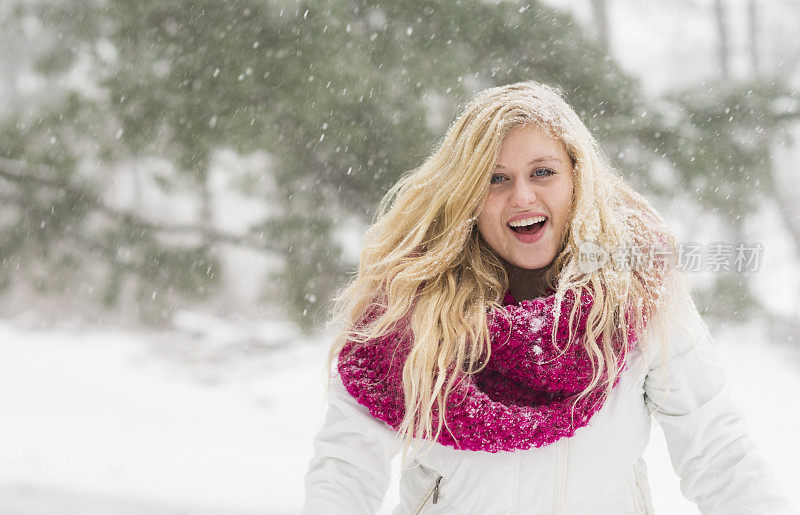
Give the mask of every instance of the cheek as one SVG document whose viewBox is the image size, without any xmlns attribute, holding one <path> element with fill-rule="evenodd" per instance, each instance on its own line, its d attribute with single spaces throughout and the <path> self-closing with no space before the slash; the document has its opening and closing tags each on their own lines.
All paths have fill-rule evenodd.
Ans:
<svg viewBox="0 0 800 515">
<path fill-rule="evenodd" d="M 571 184 L 567 184 L 561 191 L 559 195 L 558 209 L 560 213 L 562 219 L 567 218 L 572 206 L 573 196 L 573 189 Z"/>
<path fill-rule="evenodd" d="M 572 211 L 573 199 L 573 190 L 570 184 L 570 188 L 566 188 L 560 200 L 558 221 L 555 225 L 557 232 L 561 232 L 565 231 Z"/>
<path fill-rule="evenodd" d="M 476 225 L 477 225 L 478 231 L 482 238 L 487 241 L 491 240 L 491 225 L 485 211 L 485 209 L 478 218 Z"/>
<path fill-rule="evenodd" d="M 566 196 L 565 204 L 566 214 L 568 214 L 571 210 L 573 203 L 574 190 L 570 187 Z"/>
<path fill-rule="evenodd" d="M 496 227 L 499 222 L 501 214 L 501 207 L 496 199 L 490 195 L 486 199 L 483 205 L 480 216 L 478 218 L 476 224 L 480 233 L 484 238 L 493 231 L 496 231 Z"/>
</svg>

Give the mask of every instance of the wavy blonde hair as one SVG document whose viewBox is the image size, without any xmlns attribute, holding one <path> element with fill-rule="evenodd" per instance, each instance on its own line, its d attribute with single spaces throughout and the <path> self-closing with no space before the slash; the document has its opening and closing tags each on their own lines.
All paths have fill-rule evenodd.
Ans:
<svg viewBox="0 0 800 515">
<path fill-rule="evenodd" d="M 591 241 L 606 249 L 664 244 L 674 248 L 676 238 L 658 213 L 615 172 L 585 125 L 556 89 L 531 81 L 486 89 L 469 101 L 423 165 L 404 174 L 381 201 L 375 222 L 367 232 L 357 274 L 337 298 L 333 320 L 341 326 L 330 351 L 327 371 L 348 341 L 366 345 L 392 331 L 405 331 L 413 342 L 402 371 L 406 411 L 398 432 L 405 442 L 404 455 L 413 439 L 436 441 L 445 423 L 445 401 L 459 378 L 479 372 L 491 354 L 486 312 L 502 308 L 502 300 L 510 285 L 503 262 L 475 228 L 504 136 L 525 126 L 536 126 L 563 142 L 573 162 L 573 201 L 559 252 L 544 274 L 545 285 L 556 290 L 555 316 L 559 318 L 565 293 L 571 289 L 579 298 L 585 289 L 594 297 L 583 344 L 593 364 L 594 379 L 581 396 L 600 386 L 607 396 L 621 371 L 619 352 L 627 353 L 629 328 L 639 333 L 657 311 L 665 289 L 664 267 L 626 269 L 606 266 L 588 272 L 579 264 L 579 245 Z M 576 302 L 570 314 L 570 341 L 556 342 L 556 326 L 552 334 L 553 344 L 564 351 L 572 342 Z M 676 281 L 677 297 L 685 298 L 685 283 Z M 612 337 L 624 341 L 622 348 L 612 345 Z"/>
</svg>

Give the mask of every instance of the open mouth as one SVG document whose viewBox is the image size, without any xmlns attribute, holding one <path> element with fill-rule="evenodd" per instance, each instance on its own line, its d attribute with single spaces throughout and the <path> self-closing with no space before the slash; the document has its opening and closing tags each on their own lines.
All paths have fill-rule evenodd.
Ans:
<svg viewBox="0 0 800 515">
<path fill-rule="evenodd" d="M 540 220 L 529 219 L 512 222 L 510 222 L 506 225 L 513 231 L 519 234 L 528 234 L 528 235 L 537 233 L 547 223 L 547 218 L 539 219 Z"/>
</svg>

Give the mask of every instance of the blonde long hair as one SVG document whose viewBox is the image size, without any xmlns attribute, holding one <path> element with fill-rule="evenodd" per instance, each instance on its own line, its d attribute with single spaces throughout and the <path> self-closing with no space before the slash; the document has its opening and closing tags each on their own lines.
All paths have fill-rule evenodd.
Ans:
<svg viewBox="0 0 800 515">
<path fill-rule="evenodd" d="M 591 134 L 556 89 L 531 81 L 486 89 L 466 104 L 437 147 L 421 166 L 406 173 L 381 200 L 375 222 L 367 232 L 357 274 L 337 298 L 334 316 L 340 331 L 330 351 L 327 371 L 348 341 L 366 345 L 392 331 L 406 331 L 413 342 L 402 371 L 406 411 L 398 432 L 405 442 L 404 454 L 413 439 L 437 440 L 445 423 L 445 401 L 459 378 L 479 372 L 491 354 L 486 312 L 502 308 L 502 300 L 510 284 L 502 261 L 480 236 L 475 223 L 487 194 L 489 182 L 504 136 L 524 126 L 537 126 L 562 141 L 574 163 L 573 200 L 560 251 L 545 272 L 545 285 L 556 290 L 555 317 L 560 316 L 564 294 L 571 289 L 579 297 L 585 289 L 594 299 L 588 318 L 584 346 L 594 366 L 594 379 L 582 396 L 599 385 L 607 396 L 621 370 L 618 353 L 628 351 L 628 329 L 640 332 L 657 311 L 665 284 L 663 268 L 602 267 L 588 271 L 579 264 L 579 244 L 590 241 L 607 250 L 662 244 L 675 247 L 675 237 L 658 213 L 615 172 Z M 563 350 L 572 343 L 575 308 L 570 314 L 570 337 Z M 677 280 L 677 297 L 686 298 L 685 284 Z M 626 342 L 622 351 L 612 345 L 612 337 Z M 553 343 L 558 347 L 554 323 Z"/>
</svg>

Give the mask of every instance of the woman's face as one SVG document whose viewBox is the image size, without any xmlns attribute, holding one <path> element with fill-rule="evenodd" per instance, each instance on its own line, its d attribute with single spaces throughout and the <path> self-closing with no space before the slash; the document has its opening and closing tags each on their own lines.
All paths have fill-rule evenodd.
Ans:
<svg viewBox="0 0 800 515">
<path fill-rule="evenodd" d="M 526 269 L 540 269 L 550 264 L 560 250 L 561 236 L 565 228 L 571 205 L 573 190 L 573 163 L 563 143 L 542 130 L 525 126 L 507 135 L 502 143 L 496 166 L 491 175 L 489 189 L 477 225 L 480 235 L 499 256 L 511 265 Z"/>
</svg>

